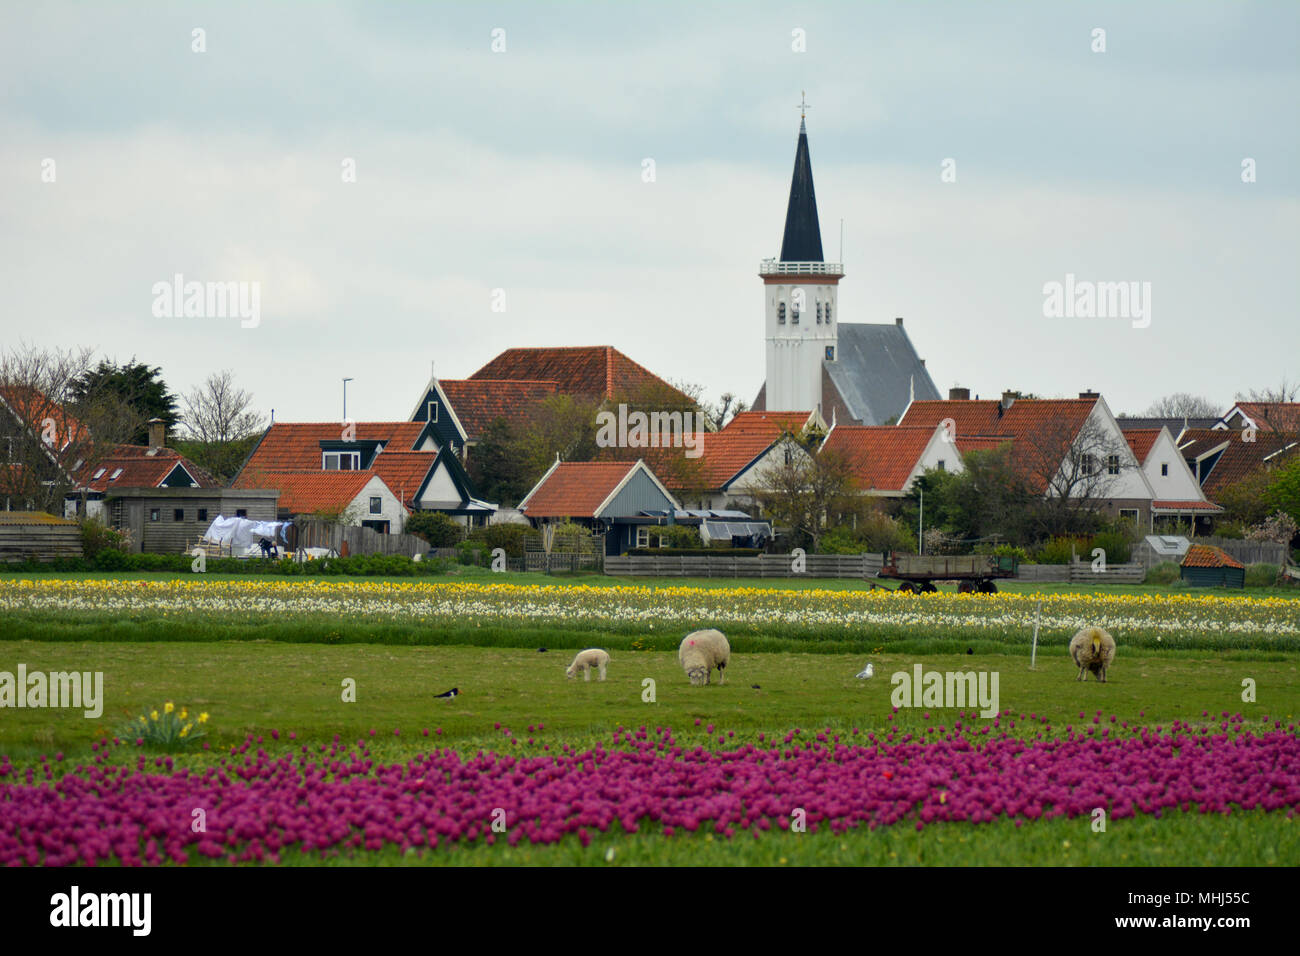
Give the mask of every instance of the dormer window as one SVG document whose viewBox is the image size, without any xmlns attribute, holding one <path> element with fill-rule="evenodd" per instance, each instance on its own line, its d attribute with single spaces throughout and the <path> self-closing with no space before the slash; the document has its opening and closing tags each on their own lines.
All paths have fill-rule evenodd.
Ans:
<svg viewBox="0 0 1300 956">
<path fill-rule="evenodd" d="M 438 420 L 438 402 L 434 401 L 428 401 L 428 416 L 427 420 L 431 423 L 436 423 Z"/>
<path fill-rule="evenodd" d="M 786 324 L 786 307 L 785 303 L 780 303 L 778 306 L 778 324 Z"/>
<path fill-rule="evenodd" d="M 360 470 L 360 451 L 345 451 L 343 452 L 323 452 L 322 470 Z"/>
</svg>

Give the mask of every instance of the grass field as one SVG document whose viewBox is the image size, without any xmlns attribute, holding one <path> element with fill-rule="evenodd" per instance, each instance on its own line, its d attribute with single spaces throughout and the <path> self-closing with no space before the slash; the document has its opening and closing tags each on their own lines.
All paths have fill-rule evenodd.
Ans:
<svg viewBox="0 0 1300 956">
<path fill-rule="evenodd" d="M 1130 645 L 1123 632 L 1110 683 L 1078 683 L 1058 634 L 1041 635 L 1037 668 L 1030 671 L 1028 634 L 928 637 L 916 627 L 855 626 L 832 646 L 797 628 L 776 643 L 740 633 L 726 685 L 691 688 L 671 650 L 681 632 L 640 640 L 625 628 L 500 623 L 485 628 L 470 620 L 432 625 L 368 620 L 365 608 L 332 624 L 334 641 L 313 616 L 282 621 L 273 640 L 259 639 L 249 623 L 124 606 L 115 611 L 19 612 L 0 618 L 0 671 L 96 670 L 104 673 L 104 716 L 88 721 L 77 710 L 0 709 L 0 803 L 22 799 L 29 769 L 36 789 L 65 777 L 116 766 L 162 781 L 176 774 L 231 773 L 260 752 L 265 761 L 292 757 L 306 747 L 314 759 L 365 759 L 367 779 L 440 750 L 504 760 L 561 760 L 627 748 L 617 729 L 670 728 L 678 748 L 726 755 L 792 738 L 786 747 L 827 747 L 828 767 L 869 735 L 883 758 L 915 743 L 984 747 L 983 733 L 1019 740 L 1045 755 L 1106 729 L 1120 740 L 1179 732 L 1185 736 L 1151 748 L 1177 753 L 1187 742 L 1293 736 L 1300 703 L 1300 655 L 1266 631 L 1284 629 L 1289 600 L 1278 615 L 1276 595 L 1256 595 L 1236 605 L 1222 595 L 1198 613 L 1220 615 L 1241 633 L 1199 636 L 1202 646 Z M 1300 857 L 1294 810 L 1300 803 L 1300 767 L 1264 767 L 1261 774 L 1282 773 L 1297 795 L 1288 810 L 1205 813 L 1192 805 L 1113 819 L 1104 833 L 1094 832 L 1087 817 L 936 822 L 919 830 L 907 823 L 837 832 L 740 831 L 728 838 L 706 824 L 694 833 L 599 831 L 532 844 L 463 840 L 430 850 L 380 841 L 370 847 L 342 842 L 320 855 L 286 852 L 279 861 L 380 864 L 842 864 L 1295 865 Z M 893 709 L 891 675 L 919 663 L 927 670 L 996 672 L 1001 715 L 995 723 L 960 709 Z M 132 745 L 102 747 L 122 725 L 166 700 L 209 714 L 207 749 L 165 754 Z M 608 645 L 613 655 L 608 682 L 567 681 L 562 674 L 575 646 Z M 1085 590 L 1062 588 L 1057 601 L 1094 601 Z M 1129 613 L 1162 615 L 1165 604 L 1139 601 Z M 698 588 L 729 595 L 738 582 L 711 581 Z M 853 676 L 869 658 L 877 675 L 867 682 Z M 343 702 L 344 679 L 356 682 L 355 702 Z M 619 601 L 617 590 L 591 598 L 596 605 Z M 455 685 L 461 696 L 439 701 L 432 696 Z M 1254 682 L 1255 701 L 1243 702 L 1243 681 Z M 654 702 L 644 700 L 647 680 L 654 682 Z M 793 591 L 784 580 L 768 591 Z"/>
</svg>

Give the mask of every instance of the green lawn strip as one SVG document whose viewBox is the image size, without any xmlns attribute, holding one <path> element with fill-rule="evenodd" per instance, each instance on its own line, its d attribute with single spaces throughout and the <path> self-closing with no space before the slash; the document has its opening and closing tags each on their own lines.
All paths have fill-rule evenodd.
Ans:
<svg viewBox="0 0 1300 956">
<path fill-rule="evenodd" d="M 72 764 L 89 756 L 91 739 L 170 699 L 193 712 L 209 711 L 208 739 L 214 747 L 242 742 L 247 733 L 264 735 L 269 750 L 271 729 L 296 732 L 301 743 L 318 744 L 338 734 L 348 743 L 376 729 L 376 759 L 399 760 L 433 746 L 521 751 L 608 742 L 614 727 L 671 726 L 681 741 L 717 746 L 717 735 L 732 731 L 727 747 L 801 727 L 810 734 L 829 725 L 847 735 L 853 726 L 878 731 L 890 725 L 892 674 L 921 663 L 927 671 L 997 671 L 1001 710 L 1047 717 L 1057 731 L 1102 711 L 1103 720 L 1151 725 L 1241 712 L 1257 730 L 1262 715 L 1290 722 L 1300 708 L 1300 655 L 1237 655 L 1227 652 L 1121 650 L 1107 684 L 1074 681 L 1076 670 L 1061 647 L 1042 654 L 1033 672 L 1024 653 L 916 654 L 891 652 L 872 655 L 876 677 L 856 680 L 865 657 L 781 652 L 734 655 L 725 685 L 691 688 L 672 652 L 615 651 L 606 682 L 567 681 L 563 673 L 571 655 L 558 651 L 452 646 L 312 645 L 265 642 L 166 643 L 1 641 L 0 670 L 14 672 L 20 662 L 31 671 L 101 671 L 105 677 L 103 715 L 89 720 L 78 709 L 0 709 L 0 751 L 18 761 L 62 750 Z M 935 710 L 927 723 L 918 709 L 902 709 L 895 720 L 904 727 L 951 725 L 957 710 Z M 1256 682 L 1256 703 L 1242 703 L 1242 681 L 1248 677 Z M 344 678 L 356 681 L 356 703 L 342 702 Z M 655 703 L 642 701 L 646 678 L 655 681 Z M 1015 730 L 1032 736 L 1043 726 L 1022 721 Z M 454 685 L 462 694 L 450 701 L 433 698 Z M 497 722 L 515 732 L 516 744 L 492 727 Z M 424 740 L 419 732 L 440 727 L 444 734 Z M 191 754 L 177 759 L 203 761 L 213 755 Z M 529 734 L 526 726 L 541 723 L 547 729 Z M 703 735 L 709 722 L 717 728 L 711 739 Z"/>
<path fill-rule="evenodd" d="M 1191 811 L 1108 820 L 1105 832 L 1093 832 L 1091 817 L 1030 821 L 1019 827 L 1005 818 L 989 823 L 935 823 L 919 831 L 910 823 L 872 829 L 857 828 L 838 835 L 825 830 L 803 833 L 768 831 L 755 838 L 747 831 L 728 838 L 704 831 L 667 837 L 648 825 L 636 834 L 625 834 L 617 824 L 607 832 L 592 831 L 589 847 L 572 836 L 550 845 L 534 846 L 523 841 L 512 847 L 502 840 L 406 852 L 392 846 L 379 851 L 343 850 L 326 856 L 289 849 L 280 854 L 283 865 L 596 866 L 640 865 L 763 866 L 891 866 L 1294 866 L 1300 863 L 1300 822 L 1282 812 L 1237 812 L 1225 817 Z"/>
</svg>

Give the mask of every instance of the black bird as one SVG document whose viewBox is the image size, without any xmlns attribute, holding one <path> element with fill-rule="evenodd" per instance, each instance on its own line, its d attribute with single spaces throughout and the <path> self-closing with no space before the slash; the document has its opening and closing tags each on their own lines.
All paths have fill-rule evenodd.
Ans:
<svg viewBox="0 0 1300 956">
<path fill-rule="evenodd" d="M 755 685 L 751 685 L 752 689 L 756 689 L 757 690 L 761 689 L 760 685 L 754 684 Z"/>
<path fill-rule="evenodd" d="M 547 648 L 543 647 L 539 647 L 537 652 L 542 653 L 547 652 Z"/>
<path fill-rule="evenodd" d="M 973 655 L 973 649 L 968 647 L 968 649 L 966 653 L 969 655 Z"/>
<path fill-rule="evenodd" d="M 434 697 L 437 698 L 451 699 L 458 695 L 460 689 L 455 687 L 450 690 Z"/>
</svg>

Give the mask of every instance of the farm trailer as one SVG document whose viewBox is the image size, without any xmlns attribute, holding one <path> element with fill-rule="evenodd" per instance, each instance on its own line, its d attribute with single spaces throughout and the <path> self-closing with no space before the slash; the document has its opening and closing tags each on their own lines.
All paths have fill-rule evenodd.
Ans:
<svg viewBox="0 0 1300 956">
<path fill-rule="evenodd" d="M 877 577 L 900 580 L 897 590 L 911 593 L 936 591 L 934 580 L 958 580 L 960 592 L 996 593 L 997 589 L 994 579 L 1015 577 L 1017 558 L 986 555 L 918 555 L 890 552 Z"/>
</svg>

